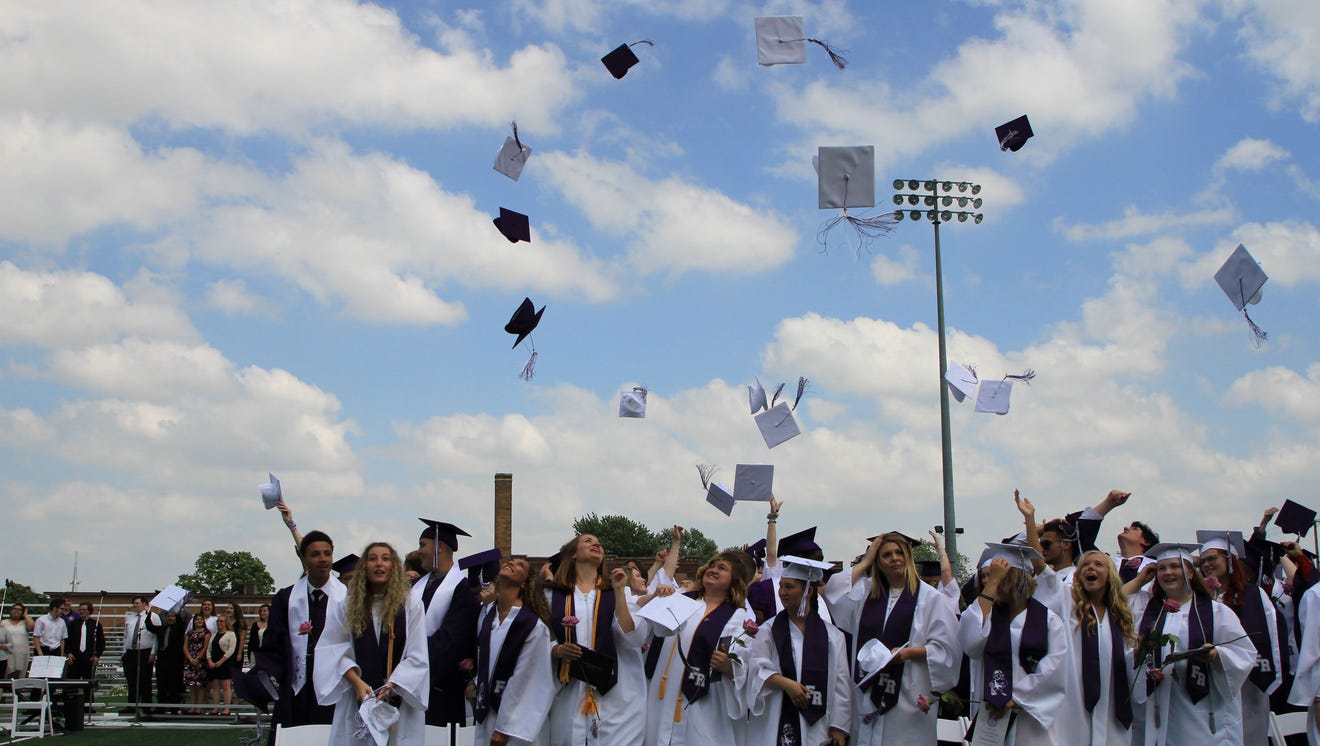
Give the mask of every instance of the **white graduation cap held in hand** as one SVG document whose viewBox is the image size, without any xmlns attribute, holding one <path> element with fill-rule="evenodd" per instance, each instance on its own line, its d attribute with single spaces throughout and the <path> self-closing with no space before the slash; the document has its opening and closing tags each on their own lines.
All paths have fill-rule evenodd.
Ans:
<svg viewBox="0 0 1320 746">
<path fill-rule="evenodd" d="M 706 490 L 706 501 L 721 511 L 727 516 L 731 516 L 735 501 L 732 494 L 725 485 L 713 481 L 714 474 L 718 469 L 716 465 L 700 464 L 697 467 L 703 486 Z"/>
<path fill-rule="evenodd" d="M 646 412 L 648 390 L 644 387 L 635 387 L 629 392 L 623 392 L 620 399 L 618 416 L 622 418 L 645 418 Z"/>
<path fill-rule="evenodd" d="M 655 597 L 639 610 L 638 615 L 658 626 L 662 635 L 671 635 L 690 617 L 699 609 L 705 609 L 704 602 L 679 593 L 663 597 Z"/>
<path fill-rule="evenodd" d="M 153 597 L 147 607 L 162 609 L 170 613 L 178 613 L 188 602 L 192 598 L 193 594 L 177 585 L 170 585 Z"/>
<path fill-rule="evenodd" d="M 857 661 L 859 668 L 864 675 L 856 686 L 861 687 L 876 676 L 891 660 L 894 654 L 877 638 L 871 638 L 857 653 Z"/>
<path fill-rule="evenodd" d="M 1236 310 L 1242 312 L 1248 323 L 1257 346 L 1268 338 L 1268 333 L 1255 324 L 1246 311 L 1246 305 L 1259 303 L 1264 285 L 1268 278 L 1260 266 L 1243 245 L 1239 244 L 1227 260 L 1215 274 L 1215 280 L 1233 304 Z"/>
<path fill-rule="evenodd" d="M 738 501 L 770 501 L 772 494 L 772 487 L 774 466 L 769 464 L 740 464 L 736 467 L 733 498 Z"/>
<path fill-rule="evenodd" d="M 400 715 L 398 709 L 388 702 L 379 700 L 374 696 L 369 696 L 361 702 L 358 715 L 377 746 L 387 746 L 391 739 L 390 729 L 398 723 Z"/>
<path fill-rule="evenodd" d="M 258 485 L 265 508 L 267 510 L 277 507 L 282 501 L 282 492 L 280 483 L 278 479 L 275 475 L 268 473 L 269 482 Z"/>
<path fill-rule="evenodd" d="M 508 136 L 496 156 L 493 166 L 493 170 L 517 182 L 532 152 L 531 148 L 523 144 L 519 138 L 517 125 L 516 121 L 511 123 L 513 131 L 512 136 Z"/>
<path fill-rule="evenodd" d="M 974 372 L 970 369 L 956 363 L 950 363 L 945 379 L 956 401 L 961 402 L 967 397 L 975 397 L 977 388 L 979 382 Z"/>
</svg>

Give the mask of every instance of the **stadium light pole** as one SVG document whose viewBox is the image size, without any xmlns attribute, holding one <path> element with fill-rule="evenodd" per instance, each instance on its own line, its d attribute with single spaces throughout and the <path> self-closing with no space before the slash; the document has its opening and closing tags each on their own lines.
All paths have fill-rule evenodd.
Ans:
<svg viewBox="0 0 1320 746">
<path fill-rule="evenodd" d="M 979 184 L 933 180 L 895 179 L 893 202 L 899 208 L 895 211 L 897 220 L 902 221 L 906 217 L 915 222 L 924 218 L 930 220 L 934 227 L 935 267 L 937 310 L 938 351 L 943 483 L 944 535 L 951 563 L 956 569 L 958 559 L 957 540 L 958 530 L 955 515 L 951 445 L 949 393 L 944 377 L 948 367 L 947 363 L 940 238 L 940 223 L 952 221 L 982 223 L 983 215 L 978 211 L 983 204 L 979 195 L 981 188 Z"/>
</svg>

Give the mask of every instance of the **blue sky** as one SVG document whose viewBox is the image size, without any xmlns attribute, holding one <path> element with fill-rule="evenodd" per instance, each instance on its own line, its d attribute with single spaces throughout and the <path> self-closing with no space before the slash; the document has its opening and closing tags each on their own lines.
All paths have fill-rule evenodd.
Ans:
<svg viewBox="0 0 1320 746">
<path fill-rule="evenodd" d="M 76 550 L 99 558 L 80 567 L 84 589 L 160 587 L 213 547 L 256 552 L 283 583 L 297 573 L 276 515 L 262 512 L 255 485 L 276 472 L 303 528 L 325 527 L 347 552 L 379 537 L 411 548 L 420 514 L 454 521 L 475 535 L 461 550 L 490 546 L 492 474 L 514 473 L 516 551 L 545 554 L 566 539 L 575 515 L 620 511 L 653 526 L 692 524 L 725 546 L 762 535 L 764 510 L 743 504 L 728 519 L 704 503 L 694 464 L 774 463 L 786 530 L 817 523 L 828 554 L 847 558 L 883 528 L 919 535 L 942 519 L 932 228 L 908 221 L 858 254 L 838 231 L 822 253 L 812 156 L 821 145 L 875 145 L 878 209 L 887 210 L 895 177 L 980 182 L 985 222 L 942 228 L 950 358 L 993 376 L 1035 368 L 1037 382 L 1016 388 L 1005 418 L 953 409 L 955 485 L 966 550 L 1015 530 L 1014 487 L 1050 517 L 1092 502 L 1114 487 L 1135 493 L 1115 523 L 1142 517 L 1171 539 L 1205 528 L 1245 528 L 1284 497 L 1310 503 L 1320 422 L 1320 350 L 1311 323 L 1317 316 L 1320 82 L 1320 11 L 1307 2 L 1100 0 L 935 3 L 521 0 L 490 5 L 317 3 L 118 3 L 113 12 L 71 3 L 24 4 L 0 18 L 0 159 L 0 494 L 19 526 L 6 543 L 6 575 L 48 589 L 67 585 Z M 804 435 L 768 452 L 747 413 L 745 386 L 811 378 L 799 415 Z M 811 46 L 808 65 L 758 67 L 752 18 L 801 14 L 808 34 L 848 51 L 842 72 Z M 1271 276 L 1253 316 L 1272 336 L 1260 350 L 1211 275 L 1240 242 Z M 540 355 L 532 383 L 517 378 L 528 352 L 501 329 L 524 295 L 549 308 L 532 339 Z M 533 154 L 516 184 L 489 167 L 513 120 Z M 533 243 L 509 245 L 489 223 L 502 205 L 531 215 Z M 638 66 L 616 82 L 597 60 L 617 44 L 648 38 Z M 1026 112 L 1037 134 L 1019 153 L 1000 152 L 992 129 Z M 615 418 L 619 393 L 641 383 L 652 391 L 646 420 Z"/>
</svg>

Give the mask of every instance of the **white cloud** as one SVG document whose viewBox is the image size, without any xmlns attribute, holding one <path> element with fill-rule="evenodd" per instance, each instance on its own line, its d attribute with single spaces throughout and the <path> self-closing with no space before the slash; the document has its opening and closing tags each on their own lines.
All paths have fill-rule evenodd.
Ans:
<svg viewBox="0 0 1320 746">
<path fill-rule="evenodd" d="M 1287 151 L 1270 141 L 1252 138 L 1243 138 L 1227 150 L 1215 163 L 1215 171 L 1234 170 L 1258 171 L 1274 162 L 1286 159 L 1290 156 Z"/>
<path fill-rule="evenodd" d="M 1308 0 L 1226 0 L 1225 5 L 1241 13 L 1243 22 L 1239 35 L 1246 49 L 1245 53 L 1278 79 L 1280 89 L 1277 94 L 1280 99 L 1295 101 L 1305 121 L 1313 123 L 1320 121 L 1320 49 L 1315 42 L 1320 33 L 1320 15 L 1316 14 L 1314 4 Z"/>
<path fill-rule="evenodd" d="M 917 277 L 917 263 L 920 255 L 909 245 L 904 245 L 899 249 L 897 258 L 891 258 L 884 254 L 877 254 L 873 260 L 871 266 L 872 275 L 878 285 L 885 287 L 899 284 L 913 280 Z"/>
<path fill-rule="evenodd" d="M 1225 405 L 1237 407 L 1259 407 L 1274 416 L 1303 424 L 1313 430 L 1320 429 L 1320 364 L 1313 363 L 1308 368 L 1305 376 L 1283 366 L 1274 366 L 1249 372 L 1233 382 L 1223 398 Z"/>
<path fill-rule="evenodd" d="M 1217 242 L 1213 249 L 1191 260 L 1181 267 L 1179 274 L 1183 286 L 1188 288 L 1208 282 L 1238 243 L 1244 244 L 1270 278 L 1264 293 L 1268 298 L 1270 285 L 1275 284 L 1290 288 L 1320 282 L 1320 229 L 1308 222 L 1290 219 L 1290 221 L 1242 224 L 1233 231 L 1230 238 Z"/>
<path fill-rule="evenodd" d="M 1060 217 L 1055 220 L 1054 227 L 1071 241 L 1117 240 L 1151 235 L 1191 227 L 1226 224 L 1237 218 L 1237 211 L 1230 207 L 1209 208 L 1190 212 L 1179 212 L 1167 211 L 1155 214 L 1145 213 L 1135 206 L 1130 205 L 1124 208 L 1122 217 L 1102 223 L 1094 224 L 1082 223 L 1070 224 Z"/>
<path fill-rule="evenodd" d="M 787 262 L 799 242 L 797 233 L 787 221 L 772 211 L 758 210 L 717 190 L 691 183 L 675 176 L 651 180 L 626 164 L 601 160 L 584 153 L 571 155 L 555 151 L 541 156 L 548 181 L 585 214 L 595 227 L 616 235 L 629 235 L 632 239 L 628 247 L 628 261 L 643 272 L 679 274 L 691 270 L 761 271 Z"/>
<path fill-rule="evenodd" d="M 721 90 L 730 91 L 744 90 L 748 84 L 748 76 L 744 65 L 734 61 L 729 55 L 721 56 L 712 74 L 712 80 Z"/>
<path fill-rule="evenodd" d="M 230 279 L 222 279 L 207 284 L 206 304 L 229 315 L 244 315 L 255 314 L 269 316 L 273 314 L 268 301 L 250 292 L 242 280 Z"/>
<path fill-rule="evenodd" d="M 0 94 L 12 109 L 125 123 L 157 119 L 177 128 L 216 128 L 243 133 L 274 130 L 298 133 L 339 122 L 386 124 L 401 127 L 447 128 L 460 124 L 499 125 L 516 115 L 531 130 L 554 130 L 558 113 L 578 96 L 564 54 L 554 45 L 530 45 L 513 52 L 506 66 L 499 66 L 462 31 L 445 27 L 440 35 L 441 52 L 422 45 L 391 10 L 347 0 L 300 0 L 277 4 L 252 0 L 215 4 L 200 0 L 165 3 L 128 0 L 110 6 L 54 0 L 15 6 L 0 19 L 0 35 L 12 41 L 0 49 L 0 64 L 11 73 L 0 84 Z"/>
</svg>

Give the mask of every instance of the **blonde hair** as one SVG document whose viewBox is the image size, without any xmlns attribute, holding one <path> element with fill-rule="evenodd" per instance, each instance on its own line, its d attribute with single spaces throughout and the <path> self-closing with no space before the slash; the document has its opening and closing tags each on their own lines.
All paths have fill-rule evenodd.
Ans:
<svg viewBox="0 0 1320 746">
<path fill-rule="evenodd" d="M 904 584 L 907 591 L 917 594 L 920 578 L 917 572 L 910 544 L 902 534 L 890 532 L 883 535 L 877 551 L 877 556 L 885 544 L 893 543 L 899 547 L 904 557 Z M 880 566 L 878 556 L 873 559 L 868 573 L 872 580 L 870 595 L 871 599 L 878 599 L 889 590 L 888 582 Z"/>
<path fill-rule="evenodd" d="M 392 625 L 397 613 L 405 604 L 410 592 L 410 588 L 405 579 L 403 572 L 403 564 L 395 549 L 390 544 L 383 542 L 374 542 L 367 545 L 360 554 L 365 568 L 366 558 L 373 549 L 384 548 L 389 550 L 391 561 L 391 570 L 385 586 L 381 616 L 383 623 Z M 372 599 L 367 580 L 367 572 L 354 572 L 349 582 L 347 604 L 347 618 L 354 637 L 360 636 L 368 628 L 372 613 Z"/>
<path fill-rule="evenodd" d="M 1078 563 L 1079 567 L 1088 557 L 1098 556 L 1110 563 L 1105 586 L 1102 595 L 1102 604 L 1109 614 L 1113 615 L 1118 621 L 1121 633 L 1126 641 L 1135 642 L 1137 638 L 1132 614 L 1123 591 L 1118 572 L 1113 569 L 1112 561 L 1107 554 L 1096 550 L 1084 552 Z M 1079 627 L 1085 624 L 1087 631 L 1093 631 L 1096 625 L 1096 616 L 1091 613 L 1091 601 L 1080 580 L 1075 575 L 1071 593 L 1073 606 L 1073 615 Z"/>
<path fill-rule="evenodd" d="M 578 581 L 576 574 L 576 557 L 578 545 L 585 534 L 574 537 L 562 546 L 559 554 L 560 560 L 558 567 L 554 574 L 553 585 L 563 591 L 570 592 L 574 589 Z M 597 569 L 596 588 L 601 589 L 607 587 L 604 572 L 604 562 L 603 559 Z"/>
<path fill-rule="evenodd" d="M 1034 595 L 1037 587 L 1035 579 L 1032 574 L 1017 567 L 1010 567 L 1000 584 L 1000 594 L 1006 596 L 1012 606 L 1025 606 Z"/>
</svg>

